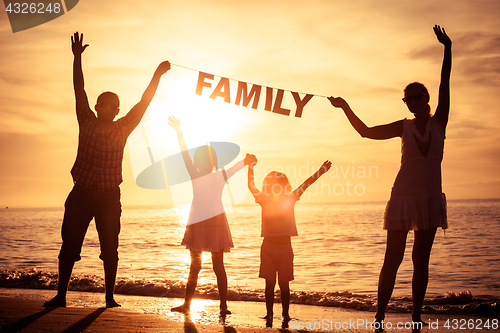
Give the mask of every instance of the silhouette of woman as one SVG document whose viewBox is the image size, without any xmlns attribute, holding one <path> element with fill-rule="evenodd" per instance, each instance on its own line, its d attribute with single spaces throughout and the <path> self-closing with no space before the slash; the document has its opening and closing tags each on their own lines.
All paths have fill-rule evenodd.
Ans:
<svg viewBox="0 0 500 333">
<path fill-rule="evenodd" d="M 429 93 L 423 84 L 415 82 L 405 87 L 403 100 L 415 117 L 411 120 L 405 119 L 391 123 L 372 127 L 367 127 L 353 112 L 347 103 L 341 98 L 330 97 L 329 100 L 334 107 L 342 108 L 352 125 L 361 136 L 373 139 L 387 139 L 395 137 L 402 137 L 402 162 L 391 193 L 391 197 L 387 205 L 384 218 L 384 227 L 387 231 L 387 241 L 384 262 L 379 279 L 377 312 L 375 318 L 376 322 L 383 322 L 385 315 L 385 309 L 392 294 L 398 269 L 403 259 L 408 231 L 414 230 L 414 243 L 412 252 L 413 270 L 412 284 L 413 304 L 412 318 L 414 322 L 422 323 L 421 310 L 428 282 L 429 262 L 430 253 L 437 227 L 447 228 L 446 202 L 441 185 L 441 169 L 446 125 L 448 121 L 450 102 L 450 92 L 449 85 L 452 59 L 451 50 L 452 42 L 444 30 L 436 24 L 434 31 L 439 42 L 444 45 L 444 53 L 439 90 L 438 105 L 435 114 L 430 116 Z"/>
<path fill-rule="evenodd" d="M 216 274 L 220 300 L 220 311 L 221 317 L 231 313 L 227 308 L 227 277 L 223 260 L 223 252 L 229 252 L 233 244 L 229 227 L 221 199 L 222 193 L 227 179 L 255 159 L 249 153 L 244 160 L 237 163 L 226 171 L 218 169 L 216 150 L 209 146 L 202 146 L 197 149 L 194 155 L 194 164 L 191 159 L 182 132 L 180 120 L 171 116 L 168 123 L 176 130 L 184 162 L 191 179 L 193 188 L 193 199 L 183 240 L 181 244 L 190 250 L 191 260 L 190 270 L 186 287 L 185 300 L 183 305 L 171 309 L 170 311 L 186 313 L 190 312 L 190 306 L 195 290 L 202 262 L 201 255 L 203 251 L 211 252 L 213 269 Z"/>
</svg>

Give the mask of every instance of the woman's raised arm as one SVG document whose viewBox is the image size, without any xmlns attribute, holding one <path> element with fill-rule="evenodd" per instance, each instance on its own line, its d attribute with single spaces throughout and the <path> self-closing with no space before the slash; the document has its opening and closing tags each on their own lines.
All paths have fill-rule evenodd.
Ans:
<svg viewBox="0 0 500 333">
<path fill-rule="evenodd" d="M 448 122 L 450 106 L 450 80 L 452 61 L 452 56 L 451 47 L 452 43 L 450 38 L 446 34 L 445 30 L 438 25 L 433 28 L 439 42 L 444 45 L 444 54 L 442 67 L 441 74 L 441 79 L 439 88 L 438 105 L 434 117 L 441 125 L 444 131 L 446 128 L 447 122 Z"/>
</svg>

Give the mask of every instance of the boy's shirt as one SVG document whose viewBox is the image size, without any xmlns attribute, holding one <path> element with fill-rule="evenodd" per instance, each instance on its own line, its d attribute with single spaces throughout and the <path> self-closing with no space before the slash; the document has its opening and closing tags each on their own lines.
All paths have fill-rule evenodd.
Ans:
<svg viewBox="0 0 500 333">
<path fill-rule="evenodd" d="M 281 197 L 266 195 L 261 193 L 255 196 L 255 200 L 262 208 L 261 237 L 288 236 L 298 236 L 294 213 L 294 206 L 297 201 L 300 200 L 300 196 L 293 194 L 287 194 Z"/>
</svg>

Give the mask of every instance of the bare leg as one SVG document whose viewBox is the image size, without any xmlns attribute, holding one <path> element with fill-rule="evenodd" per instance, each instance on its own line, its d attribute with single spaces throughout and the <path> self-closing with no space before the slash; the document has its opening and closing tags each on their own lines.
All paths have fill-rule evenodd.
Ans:
<svg viewBox="0 0 500 333">
<path fill-rule="evenodd" d="M 407 231 L 395 230 L 388 230 L 387 235 L 387 242 L 384 263 L 379 278 L 378 294 L 376 320 L 381 322 L 385 317 L 385 310 L 393 291 L 396 278 L 397 271 L 404 257 L 404 253 L 406 244 Z"/>
<path fill-rule="evenodd" d="M 120 306 L 114 299 L 114 291 L 116 279 L 118 262 L 112 261 L 103 262 L 105 275 L 105 294 L 106 306 L 107 308 L 120 307 Z"/>
<path fill-rule="evenodd" d="M 197 285 L 198 276 L 202 266 L 201 263 L 201 252 L 191 251 L 191 262 L 189 274 L 188 279 L 186 286 L 185 301 L 183 305 L 176 307 L 171 309 L 171 311 L 185 313 L 189 313 L 190 309 L 190 305 Z"/>
<path fill-rule="evenodd" d="M 67 261 L 59 260 L 58 267 L 59 274 L 58 279 L 58 292 L 56 296 L 52 299 L 44 303 L 44 306 L 66 307 L 66 297 L 68 286 L 70 281 L 71 275 L 74 265 L 74 261 Z"/>
<path fill-rule="evenodd" d="M 272 327 L 273 314 L 274 296 L 274 291 L 276 283 L 276 279 L 265 279 L 265 291 L 266 309 L 267 315 L 263 318 L 266 319 L 266 327 Z"/>
<path fill-rule="evenodd" d="M 289 322 L 290 320 L 289 310 L 290 300 L 290 294 L 289 281 L 282 281 L 278 280 L 278 282 L 280 289 L 281 295 L 282 311 L 283 321 L 285 322 Z"/>
<path fill-rule="evenodd" d="M 413 267 L 414 267 L 412 283 L 413 303 L 412 319 L 415 323 L 421 321 L 421 310 L 425 295 L 428 282 L 430 253 L 431 251 L 435 235 L 437 228 L 426 230 L 421 230 L 415 231 L 415 238 L 412 253 Z"/>
<path fill-rule="evenodd" d="M 224 252 L 220 251 L 221 252 L 212 252 L 212 259 L 213 269 L 216 275 L 217 279 L 217 284 L 219 292 L 220 302 L 220 314 L 224 316 L 231 313 L 227 308 L 227 289 L 228 287 L 226 271 L 225 270 L 223 258 Z"/>
</svg>

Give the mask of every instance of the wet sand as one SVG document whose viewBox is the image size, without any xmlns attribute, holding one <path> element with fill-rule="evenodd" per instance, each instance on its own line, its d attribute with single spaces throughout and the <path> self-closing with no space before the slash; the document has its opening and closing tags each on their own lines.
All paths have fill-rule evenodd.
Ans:
<svg viewBox="0 0 500 333">
<path fill-rule="evenodd" d="M 120 308 L 108 309 L 103 307 L 102 294 L 86 293 L 68 293 L 68 308 L 44 308 L 43 304 L 54 291 L 20 291 L 10 296 L 6 296 L 7 291 L 0 294 L 0 332 L 181 332 L 186 333 L 211 332 L 303 332 L 374 332 L 371 323 L 375 313 L 338 308 L 329 308 L 313 306 L 291 306 L 290 311 L 293 319 L 287 329 L 283 329 L 281 319 L 276 314 L 282 310 L 280 304 L 275 304 L 275 318 L 273 322 L 273 328 L 266 328 L 262 316 L 265 310 L 265 303 L 243 302 L 229 302 L 229 308 L 234 312 L 223 321 L 216 315 L 218 306 L 216 301 L 194 300 L 191 316 L 170 313 L 170 307 L 179 304 L 183 300 L 146 297 L 117 295 L 116 300 L 124 305 Z M 460 326 L 464 324 L 467 332 L 483 332 L 487 328 L 483 325 L 488 320 L 490 324 L 490 331 L 499 333 L 498 318 L 473 316 L 433 315 L 424 315 L 424 320 L 429 321 L 432 326 L 423 328 L 420 332 L 448 332 L 459 331 Z M 386 332 L 412 332 L 410 321 L 410 314 L 398 314 L 388 313 L 386 319 L 392 328 L 387 327 Z M 497 319 L 497 329 L 492 329 L 491 324 L 493 319 Z M 448 320 L 449 327 L 444 327 Z"/>
</svg>

